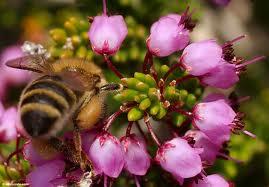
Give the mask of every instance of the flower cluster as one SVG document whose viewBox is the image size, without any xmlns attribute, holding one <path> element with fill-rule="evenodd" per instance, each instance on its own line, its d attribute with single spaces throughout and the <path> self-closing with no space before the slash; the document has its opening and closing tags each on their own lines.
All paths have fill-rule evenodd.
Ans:
<svg viewBox="0 0 269 187">
<path fill-rule="evenodd" d="M 70 20 L 64 26 L 70 30 L 69 36 L 62 30 L 52 30 L 51 35 L 54 41 L 66 46 L 66 50 L 71 51 L 70 56 L 87 57 L 88 48 L 75 48 L 74 42 L 85 42 L 87 37 L 90 41 L 91 47 L 94 53 L 101 55 L 108 66 L 121 80 L 124 89 L 118 93 L 114 97 L 121 105 L 118 111 L 100 121 L 98 128 L 81 132 L 82 151 L 85 155 L 87 160 L 91 162 L 90 172 L 85 172 L 83 168 L 75 167 L 66 154 L 52 150 L 46 150 L 50 153 L 43 156 L 34 140 L 26 143 L 22 150 L 25 159 L 29 161 L 35 168 L 26 176 L 26 182 L 33 186 L 49 186 L 86 183 L 89 187 L 92 183 L 100 183 L 100 176 L 104 177 L 103 183 L 106 187 L 109 182 L 119 177 L 124 170 L 134 178 L 137 186 L 154 164 L 162 168 L 164 173 L 168 173 L 175 182 L 181 185 L 198 187 L 209 186 L 227 187 L 231 184 L 218 174 L 206 175 L 206 168 L 213 166 L 217 158 L 236 160 L 230 157 L 227 149 L 232 133 L 237 134 L 243 133 L 252 137 L 256 137 L 244 129 L 245 125 L 243 121 L 244 114 L 237 110 L 242 98 L 231 99 L 222 94 L 213 93 L 201 99 L 201 93 L 196 93 L 197 89 L 208 86 L 223 89 L 228 89 L 234 86 L 239 80 L 240 74 L 245 71 L 248 65 L 264 58 L 263 56 L 246 61 L 234 54 L 233 44 L 244 37 L 244 35 L 220 45 L 214 38 L 191 43 L 190 33 L 195 27 L 195 21 L 191 18 L 191 14 L 188 9 L 180 15 L 176 14 L 169 14 L 158 19 L 150 28 L 150 34 L 145 42 L 148 50 L 145 55 L 142 72 L 136 72 L 133 77 L 124 77 L 112 63 L 111 57 L 118 52 L 128 33 L 127 26 L 122 15 L 107 15 L 105 0 L 103 14 L 90 19 L 91 25 L 86 36 L 84 31 L 86 27 L 84 22 L 77 22 Z M 115 119 L 123 113 L 127 113 L 126 134 L 119 138 L 108 131 Z M 173 54 L 178 58 L 177 62 L 164 65 L 157 69 L 154 62 L 156 58 L 168 57 Z M 170 129 L 172 135 L 164 139 L 160 139 L 154 129 L 154 125 Z M 0 111 L 1 118 L 14 125 L 13 121 L 8 118 L 15 113 L 14 108 L 4 111 L 1 106 Z M 59 138 L 64 142 L 74 142 L 68 131 L 64 136 Z M 150 141 L 141 128 L 142 123 L 145 126 L 152 141 Z M 134 123 L 138 128 L 141 134 L 131 132 Z M 198 83 L 192 88 L 185 86 L 192 80 Z M 7 141 L 13 134 L 6 133 L 3 140 Z M 172 120 L 175 115 L 183 120 Z M 76 25 L 81 25 L 77 28 L 83 27 L 82 31 L 74 27 Z M 55 57 L 60 57 L 55 53 Z"/>
</svg>

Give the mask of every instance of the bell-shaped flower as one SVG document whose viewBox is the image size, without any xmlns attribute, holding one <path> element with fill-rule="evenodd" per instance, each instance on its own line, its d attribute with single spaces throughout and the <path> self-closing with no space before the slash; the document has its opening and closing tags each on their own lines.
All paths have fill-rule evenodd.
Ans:
<svg viewBox="0 0 269 187">
<path fill-rule="evenodd" d="M 209 72 L 203 75 L 198 79 L 200 79 L 202 84 L 211 86 L 212 87 L 220 88 L 225 89 L 229 88 L 236 84 L 239 80 L 239 77 L 237 73 L 236 66 L 235 64 L 230 64 L 223 60 L 221 60 L 219 64 Z"/>
<path fill-rule="evenodd" d="M 18 121 L 17 120 L 17 110 L 15 107 L 11 107 L 6 110 L 4 110 L 2 105 L 1 103 L 0 116 L 0 142 L 7 142 L 13 140 L 15 140 L 17 136 L 17 132 L 16 125 Z"/>
<path fill-rule="evenodd" d="M 219 154 L 219 152 L 222 147 L 222 145 L 217 145 L 210 140 L 202 131 L 196 130 L 191 130 L 187 132 L 186 132 L 185 136 L 193 138 L 195 140 L 194 147 L 195 148 L 202 148 L 203 150 L 203 151 L 200 155 L 201 159 L 207 163 L 208 164 L 212 165 L 215 161 L 217 157 Z"/>
<path fill-rule="evenodd" d="M 128 32 L 126 24 L 122 16 L 120 15 L 110 16 L 104 15 L 100 15 L 102 16 L 96 16 L 93 21 L 91 25 L 90 29 L 88 33 L 91 44 L 94 51 L 100 54 L 103 54 L 112 55 L 118 51 L 123 41 L 127 35 Z"/>
<path fill-rule="evenodd" d="M 203 40 L 205 41 L 196 42 L 189 45 L 184 49 L 181 59 L 182 63 L 182 65 L 191 75 L 198 76 L 203 75 L 209 72 L 216 67 L 219 63 L 222 57 L 222 47 L 218 45 L 216 41 L 214 40 Z"/>
<path fill-rule="evenodd" d="M 184 178 L 189 178 L 193 177 L 197 175 L 201 172 L 202 168 L 202 164 L 201 159 L 199 155 L 201 153 L 201 149 L 196 149 L 192 147 L 188 144 L 187 140 L 180 138 L 175 138 L 171 140 L 164 143 L 158 150 L 156 156 L 156 160 L 162 167 L 164 169 L 172 174 L 177 180 L 180 184 L 183 184 L 184 180 Z"/>
<path fill-rule="evenodd" d="M 162 17 L 156 22 L 151 26 L 149 39 L 148 37 L 147 41 L 147 45 L 150 52 L 154 55 L 160 57 L 165 57 L 170 55 L 173 53 L 181 50 L 184 49 L 189 42 L 189 30 L 184 27 L 184 24 L 180 24 L 181 16 L 180 16 L 176 14 L 169 14 L 169 15 Z"/>
<path fill-rule="evenodd" d="M 55 186 L 55 180 L 59 178 L 62 178 L 63 170 L 64 172 L 65 165 L 64 161 L 60 160 L 53 160 L 37 167 L 27 175 L 26 180 L 27 183 L 32 187 L 51 187 Z"/>
<path fill-rule="evenodd" d="M 236 116 L 236 114 L 226 101 L 222 99 L 218 100 L 209 102 L 202 102 L 195 105 L 193 112 L 193 120 L 192 120 L 195 127 L 196 127 L 204 133 L 209 137 L 211 141 L 218 145 L 222 144 L 230 139 L 231 129 L 231 125 Z"/>
<path fill-rule="evenodd" d="M 133 134 L 121 138 L 121 142 L 123 146 L 125 154 L 125 163 L 124 168 L 129 172 L 134 175 L 138 175 L 142 176 L 145 175 L 150 166 L 150 163 L 151 161 L 149 153 L 147 152 L 145 142 L 143 141 Z"/>
<path fill-rule="evenodd" d="M 90 159 L 93 163 L 94 168 L 96 174 L 100 174 L 103 173 L 103 174 L 113 178 L 117 178 L 121 172 L 123 168 L 124 164 L 124 151 L 122 146 L 119 140 L 114 136 L 107 132 L 103 132 L 97 136 L 95 140 L 92 144 L 88 153 Z"/>
<path fill-rule="evenodd" d="M 213 175 L 209 175 L 205 177 L 201 180 L 198 180 L 197 184 L 195 181 L 194 181 L 191 186 L 194 187 L 230 187 L 229 181 L 228 183 L 222 176 L 221 176 L 217 174 L 211 174 Z"/>
</svg>

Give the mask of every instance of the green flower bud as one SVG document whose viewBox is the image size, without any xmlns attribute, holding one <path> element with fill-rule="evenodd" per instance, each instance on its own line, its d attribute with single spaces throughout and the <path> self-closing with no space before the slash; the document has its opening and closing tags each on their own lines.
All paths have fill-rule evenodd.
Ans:
<svg viewBox="0 0 269 187">
<path fill-rule="evenodd" d="M 67 37 L 65 30 L 57 28 L 55 29 L 50 30 L 50 34 L 52 38 L 56 43 L 60 45 L 65 44 Z"/>
<path fill-rule="evenodd" d="M 136 107 L 132 108 L 128 113 L 127 118 L 128 116 L 128 121 L 135 121 L 140 120 L 143 116 L 143 111 L 142 111 Z"/>
<path fill-rule="evenodd" d="M 185 100 L 188 95 L 188 94 L 187 90 L 180 90 L 179 93 L 179 100 Z"/>
<path fill-rule="evenodd" d="M 146 83 L 151 87 L 156 87 L 157 85 L 156 86 L 156 81 L 154 79 L 151 75 L 147 74 L 146 76 L 145 74 L 145 83 Z"/>
<path fill-rule="evenodd" d="M 178 100 L 178 99 L 180 95 L 178 92 L 178 90 L 173 86 L 167 86 L 164 91 L 164 98 L 170 101 L 173 101 Z"/>
<path fill-rule="evenodd" d="M 88 33 L 87 32 L 83 32 L 80 34 L 80 38 L 83 40 L 81 41 L 87 44 L 89 41 Z"/>
<path fill-rule="evenodd" d="M 169 70 L 169 66 L 165 65 L 163 65 L 160 67 L 160 70 L 159 74 L 160 72 L 160 77 L 163 77 Z"/>
<path fill-rule="evenodd" d="M 78 47 L 81 43 L 81 38 L 77 35 L 73 35 L 71 38 L 72 44 L 76 47 Z"/>
<path fill-rule="evenodd" d="M 121 92 L 122 98 L 123 100 L 121 101 L 125 102 L 130 101 L 134 101 L 134 97 L 138 94 L 138 91 L 130 89 L 126 89 Z"/>
<path fill-rule="evenodd" d="M 152 101 L 156 101 L 160 99 L 160 91 L 158 89 L 154 88 L 149 88 L 148 95 L 148 96 Z"/>
<path fill-rule="evenodd" d="M 163 106 L 164 105 L 160 104 L 160 108 L 158 114 L 156 116 L 157 119 L 161 119 L 166 115 L 167 111 Z"/>
<path fill-rule="evenodd" d="M 68 34 L 76 34 L 77 33 L 77 29 L 74 24 L 69 21 L 67 21 L 64 23 L 64 27 Z"/>
<path fill-rule="evenodd" d="M 149 88 L 150 87 L 146 84 L 142 82 L 138 82 L 140 83 L 136 84 L 136 90 L 146 93 L 148 92 Z"/>
<path fill-rule="evenodd" d="M 76 56 L 79 58 L 85 58 L 87 55 L 87 48 L 84 46 L 80 46 L 76 52 Z"/>
<path fill-rule="evenodd" d="M 144 110 L 146 110 L 149 106 L 150 108 L 151 102 L 149 98 L 145 98 L 147 99 L 142 100 L 140 104 L 139 105 L 139 109 Z"/>
<path fill-rule="evenodd" d="M 193 94 L 189 94 L 186 99 L 186 105 L 191 108 L 196 102 L 196 98 Z"/>
<path fill-rule="evenodd" d="M 138 94 L 140 95 L 136 95 L 134 98 L 134 101 L 138 102 L 136 103 L 140 103 L 140 102 L 148 97 L 146 94 Z"/>
<path fill-rule="evenodd" d="M 158 102 L 156 102 L 150 106 L 150 108 L 149 113 L 154 116 L 157 115 L 158 111 L 159 113 L 160 107 L 160 103 Z"/>
<path fill-rule="evenodd" d="M 136 86 L 140 81 L 135 78 L 122 78 L 121 81 L 123 85 L 127 86 L 127 87 L 132 89 L 136 89 Z"/>
<path fill-rule="evenodd" d="M 145 74 L 139 72 L 135 72 L 134 75 L 135 78 L 142 82 L 145 82 L 146 76 Z"/>
</svg>

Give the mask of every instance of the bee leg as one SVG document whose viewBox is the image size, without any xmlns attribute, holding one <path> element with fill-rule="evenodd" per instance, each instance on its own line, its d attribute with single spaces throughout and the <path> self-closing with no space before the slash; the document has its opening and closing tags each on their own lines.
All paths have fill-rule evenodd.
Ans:
<svg viewBox="0 0 269 187">
<path fill-rule="evenodd" d="M 84 171 L 86 170 L 86 165 L 82 158 L 82 144 L 81 140 L 80 131 L 79 127 L 75 124 L 74 125 L 73 139 L 76 152 L 76 156 L 80 164 L 81 169 Z"/>
<path fill-rule="evenodd" d="M 104 85 L 99 88 L 99 92 L 105 92 L 114 91 L 118 91 L 122 90 L 124 86 L 122 84 L 114 83 L 109 83 L 105 85 Z"/>
</svg>

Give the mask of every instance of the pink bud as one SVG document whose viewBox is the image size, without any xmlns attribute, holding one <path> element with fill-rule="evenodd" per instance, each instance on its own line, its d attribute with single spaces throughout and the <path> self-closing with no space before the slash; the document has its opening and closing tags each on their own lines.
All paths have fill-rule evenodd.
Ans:
<svg viewBox="0 0 269 187">
<path fill-rule="evenodd" d="M 8 67 L 5 64 L 6 61 L 23 56 L 24 55 L 20 47 L 21 46 L 15 45 L 5 48 L 2 52 L 0 58 L 1 65 L 0 76 L 2 76 L 4 77 L 6 82 L 9 84 L 19 85 L 20 84 L 27 83 L 28 80 L 29 82 L 30 76 L 29 72 L 16 69 Z"/>
<path fill-rule="evenodd" d="M 210 102 L 223 99 L 226 103 L 230 105 L 231 101 L 224 95 L 219 93 L 212 93 L 208 95 L 201 101 L 206 102 Z"/>
<path fill-rule="evenodd" d="M 196 148 L 202 148 L 203 150 L 203 151 L 200 155 L 201 159 L 207 163 L 208 164 L 212 165 L 216 159 L 220 149 L 221 149 L 221 145 L 217 145 L 212 142 L 211 141 L 203 132 L 196 130 L 191 130 L 186 133 L 187 138 L 188 137 L 192 137 L 195 141 L 194 146 Z"/>
<path fill-rule="evenodd" d="M 194 182 L 192 183 L 192 187 L 228 187 L 230 186 L 228 182 L 221 176 L 217 174 L 214 174 L 206 176 L 203 180 L 198 180 L 198 183 Z"/>
<path fill-rule="evenodd" d="M 104 173 L 104 174 L 113 178 L 117 178 L 121 172 L 124 165 L 124 151 L 122 146 L 117 138 L 106 132 L 104 132 L 99 135 L 98 135 L 96 139 L 92 144 L 89 151 L 89 156 L 94 166 L 95 172 L 99 174 L 100 173 Z"/>
<path fill-rule="evenodd" d="M 168 141 L 161 146 L 158 150 L 155 158 L 165 170 L 169 172 L 182 184 L 184 178 L 190 178 L 195 176 L 201 172 L 202 168 L 202 164 L 201 159 L 199 155 L 199 153 L 197 149 L 191 147 L 185 139 L 179 138 L 175 138 L 169 141 Z"/>
<path fill-rule="evenodd" d="M 132 135 L 126 136 L 120 139 L 123 146 L 125 154 L 125 169 L 131 173 L 132 174 L 137 175 L 141 175 L 141 176 L 145 175 L 147 171 L 150 166 L 150 156 L 147 151 L 145 143 L 133 134 Z"/>
<path fill-rule="evenodd" d="M 9 142 L 7 141 L 15 140 L 17 136 L 16 124 L 17 122 L 17 111 L 15 107 L 10 107 L 12 108 L 9 108 L 5 111 L 2 114 L 0 124 L 0 141 L 3 142 Z"/>
<path fill-rule="evenodd" d="M 169 15 L 162 17 L 156 22 L 152 25 L 150 31 L 150 35 L 147 41 L 147 44 L 149 49 L 151 53 L 157 56 L 162 57 L 168 56 L 173 53 L 180 50 L 184 49 L 189 42 L 189 30 L 185 29 L 183 24 L 180 24 L 181 16 L 180 16 L 176 14 L 169 14 Z"/>
<path fill-rule="evenodd" d="M 185 69 L 192 75 L 197 76 L 205 74 L 209 72 L 218 65 L 220 60 L 221 60 L 222 54 L 222 50 L 221 46 L 218 45 L 215 40 L 205 40 L 199 42 L 193 43 L 189 45 L 184 49 L 182 57 L 182 63 Z"/>
<path fill-rule="evenodd" d="M 112 16 L 103 15 L 101 16 L 97 16 L 95 17 L 88 33 L 91 44 L 93 49 L 96 53 L 103 54 L 111 55 L 117 52 L 119 49 L 128 32 L 126 24 L 122 16 L 118 15 Z"/>
<path fill-rule="evenodd" d="M 229 140 L 231 131 L 230 132 L 231 128 L 230 126 L 235 118 L 236 114 L 233 110 L 227 103 L 225 100 L 221 99 L 219 100 L 208 102 L 203 102 L 198 104 L 194 107 L 193 114 L 193 124 L 200 130 L 208 136 L 211 140 L 213 142 L 218 145 L 220 145 Z"/>
<path fill-rule="evenodd" d="M 203 84 L 218 88 L 226 89 L 229 88 L 234 85 L 239 81 L 239 78 L 237 74 L 236 66 L 237 65 L 231 64 L 223 60 L 221 60 L 219 64 L 209 72 L 206 74 L 200 77 L 200 79 Z"/>
<path fill-rule="evenodd" d="M 55 179 L 60 178 L 61 178 L 65 167 L 65 165 L 64 161 L 59 160 L 55 160 L 53 161 L 47 162 L 47 163 L 37 167 L 27 175 L 26 180 L 26 181 L 30 186 L 35 187 L 52 187 Z"/>
</svg>

